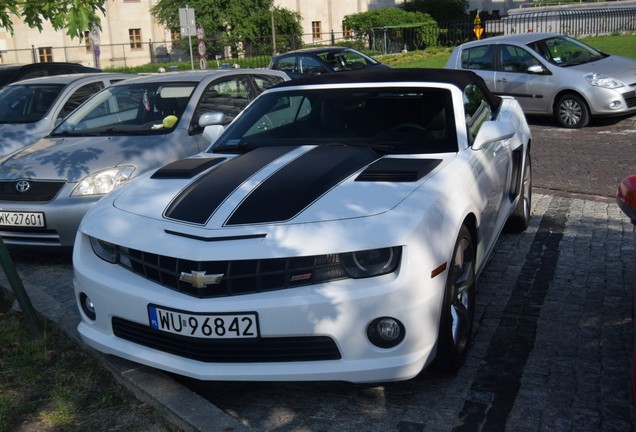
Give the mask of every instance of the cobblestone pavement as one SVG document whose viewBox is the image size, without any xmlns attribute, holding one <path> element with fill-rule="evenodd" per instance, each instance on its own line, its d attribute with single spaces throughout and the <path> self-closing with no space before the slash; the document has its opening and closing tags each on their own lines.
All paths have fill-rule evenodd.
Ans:
<svg viewBox="0 0 636 432">
<path fill-rule="evenodd" d="M 343 431 L 529 431 L 632 431 L 629 376 L 633 333 L 631 310 L 635 240 L 632 226 L 613 201 L 617 183 L 625 176 L 636 172 L 636 117 L 620 121 L 596 122 L 586 129 L 567 131 L 544 121 L 532 119 L 534 192 L 531 224 L 526 233 L 502 236 L 479 282 L 475 335 L 466 365 L 453 377 L 427 370 L 411 381 L 378 385 L 356 385 L 344 383 L 214 383 L 180 379 L 123 360 L 97 355 L 120 380 L 128 385 L 140 398 L 163 408 L 167 416 L 187 430 L 218 431 Z M 72 297 L 72 271 L 69 257 L 19 253 L 13 255 L 21 277 L 35 306 L 74 337 L 78 316 Z"/>
</svg>

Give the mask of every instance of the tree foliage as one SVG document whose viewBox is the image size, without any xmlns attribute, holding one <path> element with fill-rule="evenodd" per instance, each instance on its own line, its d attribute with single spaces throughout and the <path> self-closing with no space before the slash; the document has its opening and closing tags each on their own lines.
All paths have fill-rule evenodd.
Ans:
<svg viewBox="0 0 636 432">
<path fill-rule="evenodd" d="M 403 46 L 408 49 L 421 49 L 436 43 L 438 31 L 437 24 L 430 15 L 420 12 L 408 12 L 398 8 L 386 8 L 371 10 L 366 12 L 349 15 L 344 18 L 344 25 L 351 30 L 359 40 L 368 40 L 370 49 L 384 50 L 385 32 L 390 31 L 392 42 L 405 45 L 407 38 L 412 46 Z"/>
<path fill-rule="evenodd" d="M 403 8 L 405 11 L 426 13 L 431 15 L 438 23 L 465 18 L 469 5 L 468 0 L 404 0 Z"/>
<path fill-rule="evenodd" d="M 195 10 L 195 21 L 202 26 L 206 34 L 206 45 L 209 51 L 220 51 L 226 46 L 231 46 L 235 50 L 244 50 L 249 47 L 267 51 L 271 53 L 271 14 L 274 13 L 277 51 L 284 51 L 289 49 L 288 45 L 294 45 L 299 43 L 302 31 L 300 14 L 281 8 L 275 7 L 270 13 L 271 0 L 160 0 L 151 10 L 157 21 L 172 29 L 180 29 L 178 9 L 188 7 Z M 292 41 L 282 35 L 295 34 L 297 39 Z"/>
<path fill-rule="evenodd" d="M 63 0 L 47 1 L 8 0 L 0 2 L 0 26 L 13 34 L 12 16 L 17 16 L 31 28 L 36 28 L 41 31 L 43 22 L 49 21 L 55 30 L 66 30 L 66 34 L 73 38 L 82 38 L 84 31 L 89 30 L 95 27 L 101 28 L 101 22 L 97 12 L 105 13 L 104 4 L 107 0 Z"/>
</svg>

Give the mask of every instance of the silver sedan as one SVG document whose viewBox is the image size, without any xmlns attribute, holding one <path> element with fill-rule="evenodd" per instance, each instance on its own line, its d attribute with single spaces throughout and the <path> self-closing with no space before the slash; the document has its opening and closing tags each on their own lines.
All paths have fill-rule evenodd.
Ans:
<svg viewBox="0 0 636 432">
<path fill-rule="evenodd" d="M 579 41 L 564 35 L 553 33 L 527 33 L 494 37 L 466 43 L 455 48 L 445 68 L 472 70 L 482 77 L 491 91 L 499 95 L 515 96 L 526 114 L 551 115 L 565 128 L 585 128 L 591 117 L 631 115 L 636 112 L 636 60 L 605 54 Z"/>
</svg>

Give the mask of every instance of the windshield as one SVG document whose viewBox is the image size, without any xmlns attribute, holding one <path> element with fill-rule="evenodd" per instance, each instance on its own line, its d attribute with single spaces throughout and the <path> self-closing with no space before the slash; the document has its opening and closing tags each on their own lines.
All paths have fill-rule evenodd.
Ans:
<svg viewBox="0 0 636 432">
<path fill-rule="evenodd" d="M 189 101 L 196 84 L 191 82 L 165 83 L 156 83 L 122 85 L 110 87 L 101 92 L 84 104 L 68 117 L 52 132 L 51 136 L 131 135 L 145 135 L 170 133 L 178 123 Z"/>
<path fill-rule="evenodd" d="M 605 58 L 607 55 L 581 42 L 566 36 L 557 36 L 531 43 L 527 45 L 538 53 L 542 57 L 551 63 L 561 67 L 565 67 L 578 65 L 595 61 Z"/>
<path fill-rule="evenodd" d="M 4 87 L 0 91 L 0 123 L 32 123 L 43 119 L 65 86 L 61 84 L 53 85 L 16 85 Z"/>
<path fill-rule="evenodd" d="M 209 152 L 243 152 L 260 146 L 339 145 L 367 146 L 388 153 L 423 153 L 456 152 L 458 146 L 450 90 L 441 88 L 361 88 L 342 87 L 335 89 L 295 89 L 265 93 L 253 102 L 219 138 Z"/>
</svg>

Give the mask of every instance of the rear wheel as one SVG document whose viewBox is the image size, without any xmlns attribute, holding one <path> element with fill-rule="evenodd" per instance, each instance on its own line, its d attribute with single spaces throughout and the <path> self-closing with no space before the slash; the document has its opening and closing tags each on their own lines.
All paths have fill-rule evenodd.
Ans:
<svg viewBox="0 0 636 432">
<path fill-rule="evenodd" d="M 590 115 L 586 102 L 579 95 L 572 93 L 568 93 L 559 97 L 555 106 L 555 113 L 557 121 L 562 127 L 569 128 L 583 128 L 589 123 Z"/>
<path fill-rule="evenodd" d="M 517 205 L 507 221 L 505 227 L 505 231 L 518 233 L 526 230 L 529 224 L 531 207 L 532 191 L 532 184 L 531 161 L 530 155 L 528 153 L 526 160 L 519 199 Z"/>
<path fill-rule="evenodd" d="M 472 236 L 466 227 L 462 226 L 455 244 L 451 263 L 447 278 L 441 314 L 435 363 L 436 367 L 447 372 L 453 372 L 460 368 L 465 361 L 472 332 L 472 327 L 474 315 L 475 293 L 475 256 Z"/>
</svg>

